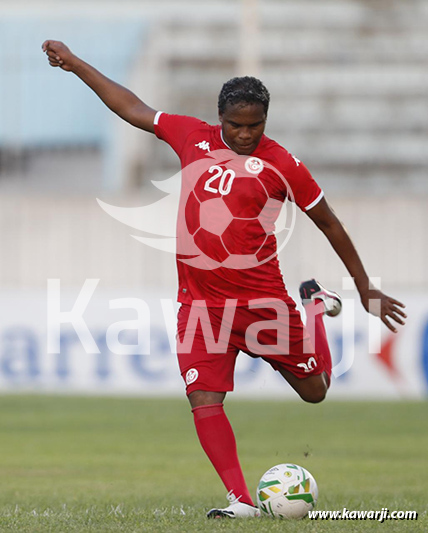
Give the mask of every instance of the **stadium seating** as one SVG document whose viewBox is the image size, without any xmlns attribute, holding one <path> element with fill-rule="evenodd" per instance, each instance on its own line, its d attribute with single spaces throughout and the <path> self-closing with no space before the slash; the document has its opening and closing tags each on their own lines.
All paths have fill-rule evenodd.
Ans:
<svg viewBox="0 0 428 533">
<path fill-rule="evenodd" d="M 16 287 L 44 286 L 47 277 L 60 277 L 65 285 L 80 286 L 84 277 L 100 277 L 108 287 L 176 286 L 173 257 L 145 247 L 129 237 L 130 230 L 109 219 L 96 205 L 95 196 L 113 204 L 138 205 L 160 198 L 149 181 L 169 177 L 178 170 L 177 157 L 165 144 L 128 126 L 107 112 L 83 83 L 69 75 L 49 68 L 39 48 L 45 37 L 64 38 L 79 53 L 109 75 L 130 87 L 156 109 L 194 115 L 215 123 L 217 96 L 223 81 L 242 72 L 240 61 L 245 55 L 245 33 L 239 23 L 240 3 L 217 1 L 202 5 L 195 1 L 172 2 L 161 0 L 113 7 L 97 16 L 98 1 L 88 2 L 88 11 L 69 23 L 60 22 L 68 13 L 59 1 L 55 20 L 23 16 L 18 6 L 7 13 L 1 5 L 0 45 L 15 35 L 25 35 L 19 48 L 0 46 L 0 211 L 4 223 L 0 228 L 0 243 L 9 250 L 0 268 L 0 285 Z M 426 167 L 428 160 L 428 74 L 426 70 L 428 6 L 423 0 L 396 2 L 353 0 L 282 0 L 261 1 L 258 16 L 260 55 L 255 72 L 267 85 L 272 95 L 267 134 L 285 145 L 309 166 L 351 231 L 370 272 L 397 286 L 418 288 L 425 283 L 428 260 L 426 197 L 428 190 Z M 313 274 L 313 256 L 317 256 L 316 274 L 328 285 L 346 273 L 321 236 L 316 238 L 306 217 L 300 217 L 296 235 L 282 255 L 287 279 L 293 284 Z"/>
</svg>

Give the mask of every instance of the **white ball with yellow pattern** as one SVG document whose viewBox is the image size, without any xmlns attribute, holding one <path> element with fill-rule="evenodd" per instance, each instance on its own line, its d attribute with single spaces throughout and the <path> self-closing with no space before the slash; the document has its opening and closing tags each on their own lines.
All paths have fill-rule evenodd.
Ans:
<svg viewBox="0 0 428 533">
<path fill-rule="evenodd" d="M 277 465 L 269 469 L 262 477 L 257 488 L 257 504 L 262 514 L 273 517 L 291 519 L 300 519 L 306 516 L 308 512 L 314 509 L 318 498 L 318 489 L 317 484 L 313 476 L 304 468 L 298 465 L 289 463 Z"/>
</svg>

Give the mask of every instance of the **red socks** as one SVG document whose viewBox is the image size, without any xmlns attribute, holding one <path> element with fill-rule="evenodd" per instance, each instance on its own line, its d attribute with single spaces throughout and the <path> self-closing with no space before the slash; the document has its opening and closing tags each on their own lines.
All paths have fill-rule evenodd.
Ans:
<svg viewBox="0 0 428 533">
<path fill-rule="evenodd" d="M 223 408 L 223 404 L 218 404 L 199 406 L 192 409 L 196 429 L 201 445 L 224 484 L 228 492 L 231 491 L 243 503 L 254 505 L 246 484 L 239 462 L 234 434 Z M 329 382 L 332 370 L 332 361 L 323 319 L 324 303 L 314 301 L 305 306 L 307 318 L 307 329 L 317 354 L 324 358 L 325 370 Z"/>
<path fill-rule="evenodd" d="M 192 409 L 196 429 L 201 445 L 214 467 L 226 487 L 227 491 L 233 491 L 233 494 L 243 503 L 254 505 L 246 484 L 240 465 L 237 453 L 236 443 L 233 431 L 223 408 L 223 404 L 215 404 L 196 407 Z"/>
<path fill-rule="evenodd" d="M 324 304 L 320 299 L 305 305 L 305 310 L 307 317 L 306 327 L 316 352 L 323 357 L 325 365 L 325 371 L 328 376 L 328 383 L 329 385 L 332 371 L 332 361 L 326 332 L 323 320 Z"/>
</svg>

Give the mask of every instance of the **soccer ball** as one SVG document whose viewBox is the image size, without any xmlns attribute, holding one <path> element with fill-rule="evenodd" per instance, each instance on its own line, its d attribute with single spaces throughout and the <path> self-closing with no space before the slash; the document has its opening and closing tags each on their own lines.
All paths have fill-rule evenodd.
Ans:
<svg viewBox="0 0 428 533">
<path fill-rule="evenodd" d="M 303 467 L 293 464 L 279 464 L 269 469 L 262 477 L 257 488 L 257 503 L 259 508 L 263 514 L 275 517 L 291 519 L 300 519 L 304 517 L 315 507 L 318 497 L 318 488 L 315 480 L 311 474 Z"/>
<path fill-rule="evenodd" d="M 289 228 L 280 227 L 290 223 L 288 219 L 281 222 L 278 227 L 277 219 L 283 207 L 283 202 L 271 197 L 260 179 L 256 176 L 236 176 L 233 183 L 234 192 L 241 199 L 238 205 L 234 200 L 234 195 L 217 193 L 213 194 L 210 189 L 206 189 L 207 177 L 211 175 L 206 171 L 190 193 L 186 203 L 185 212 L 185 217 L 187 229 L 200 253 L 209 261 L 213 268 L 222 267 L 237 269 L 253 268 L 267 261 L 276 255 L 277 248 L 275 234 L 282 233 L 284 238 L 288 238 Z M 227 167 L 218 167 L 226 175 Z M 244 238 L 250 234 L 250 239 Z"/>
</svg>

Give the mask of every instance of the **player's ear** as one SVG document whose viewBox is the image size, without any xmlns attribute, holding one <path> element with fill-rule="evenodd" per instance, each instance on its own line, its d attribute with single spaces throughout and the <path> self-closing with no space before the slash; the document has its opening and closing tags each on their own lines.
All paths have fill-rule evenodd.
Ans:
<svg viewBox="0 0 428 533">
<path fill-rule="evenodd" d="M 218 115 L 220 123 L 222 124 L 223 122 L 223 114 L 219 111 Z"/>
</svg>

